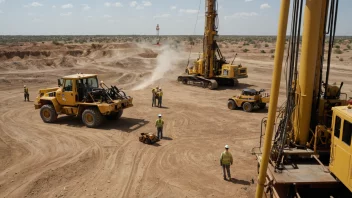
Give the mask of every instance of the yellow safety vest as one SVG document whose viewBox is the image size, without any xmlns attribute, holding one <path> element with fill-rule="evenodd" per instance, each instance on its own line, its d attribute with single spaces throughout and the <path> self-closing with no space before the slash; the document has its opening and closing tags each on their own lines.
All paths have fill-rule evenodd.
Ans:
<svg viewBox="0 0 352 198">
<path fill-rule="evenodd" d="M 164 122 L 163 119 L 157 119 L 156 122 L 156 127 L 163 127 Z"/>
<path fill-rule="evenodd" d="M 26 88 L 28 87 L 24 88 L 24 93 L 27 94 L 28 94 L 28 88 Z"/>
<path fill-rule="evenodd" d="M 158 96 L 162 96 L 161 97 L 163 96 L 163 92 L 161 90 L 159 93 L 158 91 Z"/>
<path fill-rule="evenodd" d="M 220 158 L 221 164 L 226 165 L 230 165 L 233 161 L 233 159 L 231 153 L 229 152 L 223 151 L 225 152 L 221 153 L 221 157 Z"/>
</svg>

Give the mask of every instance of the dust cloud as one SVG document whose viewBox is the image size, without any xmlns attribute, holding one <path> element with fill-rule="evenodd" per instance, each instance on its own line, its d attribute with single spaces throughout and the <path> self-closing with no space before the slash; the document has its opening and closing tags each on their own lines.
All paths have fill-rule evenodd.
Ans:
<svg viewBox="0 0 352 198">
<path fill-rule="evenodd" d="M 143 89 L 161 79 L 167 75 L 167 73 L 172 71 L 176 69 L 177 68 L 176 63 L 181 59 L 179 58 L 183 56 L 183 54 L 174 49 L 173 49 L 168 45 L 164 45 L 166 46 L 161 46 L 159 50 L 160 50 L 156 59 L 156 66 L 153 71 L 151 77 L 145 80 L 138 85 L 133 88 L 132 90 L 138 90 Z"/>
</svg>

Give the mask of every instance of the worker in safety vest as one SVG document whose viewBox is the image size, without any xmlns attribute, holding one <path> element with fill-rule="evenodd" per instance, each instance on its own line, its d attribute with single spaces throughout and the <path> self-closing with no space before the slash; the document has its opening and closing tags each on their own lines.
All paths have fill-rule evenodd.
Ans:
<svg viewBox="0 0 352 198">
<path fill-rule="evenodd" d="M 152 107 L 155 106 L 156 106 L 156 95 L 159 88 L 158 85 L 157 87 L 152 89 Z"/>
<path fill-rule="evenodd" d="M 157 129 L 157 135 L 159 139 L 162 139 L 163 135 L 163 128 L 164 122 L 162 118 L 161 119 L 162 115 L 160 113 L 158 116 L 158 120 L 157 118 L 155 126 Z"/>
<path fill-rule="evenodd" d="M 229 146 L 227 145 L 225 145 L 225 151 L 221 153 L 220 160 L 220 165 L 222 166 L 223 170 L 223 176 L 225 181 L 226 179 L 226 173 L 227 171 L 228 180 L 231 181 L 230 165 L 234 164 L 233 163 L 233 161 L 232 154 L 227 150 L 229 150 Z M 226 172 L 225 170 L 226 168 Z"/>
<path fill-rule="evenodd" d="M 158 99 L 158 107 L 162 107 L 162 102 L 163 92 L 161 88 L 160 88 L 157 93 Z"/>
<path fill-rule="evenodd" d="M 29 101 L 29 92 L 27 87 L 26 86 L 25 84 L 24 87 L 24 101 Z"/>
</svg>

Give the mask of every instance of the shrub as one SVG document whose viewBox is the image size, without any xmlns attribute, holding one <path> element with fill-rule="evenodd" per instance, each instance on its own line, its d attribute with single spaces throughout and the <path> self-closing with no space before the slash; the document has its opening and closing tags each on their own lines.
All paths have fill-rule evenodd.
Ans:
<svg viewBox="0 0 352 198">
<path fill-rule="evenodd" d="M 348 48 L 346 49 L 351 49 L 351 46 L 349 45 L 345 46 Z"/>
<path fill-rule="evenodd" d="M 55 45 L 59 45 L 61 44 L 57 41 L 53 41 L 51 42 Z"/>
<path fill-rule="evenodd" d="M 340 45 L 336 45 L 335 48 L 338 49 L 340 48 Z"/>
<path fill-rule="evenodd" d="M 274 58 L 276 56 L 272 55 L 271 54 L 271 58 Z"/>
<path fill-rule="evenodd" d="M 261 44 L 254 44 L 254 48 L 261 48 Z"/>
<path fill-rule="evenodd" d="M 333 51 L 337 54 L 342 54 L 343 52 L 338 48 Z"/>
<path fill-rule="evenodd" d="M 260 53 L 266 53 L 265 50 L 261 50 Z"/>
<path fill-rule="evenodd" d="M 269 47 L 269 45 L 267 44 L 265 44 L 265 47 Z"/>
<path fill-rule="evenodd" d="M 270 52 L 270 53 L 274 53 L 275 51 L 275 49 L 271 49 Z"/>
<path fill-rule="evenodd" d="M 241 50 L 245 53 L 249 51 L 249 50 L 245 48 L 246 49 Z"/>
<path fill-rule="evenodd" d="M 339 61 L 344 61 L 343 58 L 340 58 Z"/>
</svg>

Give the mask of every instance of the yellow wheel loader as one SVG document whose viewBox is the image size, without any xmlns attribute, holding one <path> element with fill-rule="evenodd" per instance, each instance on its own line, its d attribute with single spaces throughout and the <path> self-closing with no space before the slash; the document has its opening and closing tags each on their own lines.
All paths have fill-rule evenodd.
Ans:
<svg viewBox="0 0 352 198">
<path fill-rule="evenodd" d="M 128 108 L 133 106 L 132 102 L 133 98 L 127 95 L 115 86 L 108 87 L 102 82 L 98 83 L 98 79 L 96 74 L 77 74 L 66 76 L 58 80 L 58 87 L 44 89 L 40 89 L 34 105 L 36 109 L 40 109 L 40 115 L 43 121 L 47 123 L 55 122 L 59 114 L 72 115 L 78 117 L 80 117 L 85 125 L 92 128 L 97 127 L 102 123 L 104 119 L 117 119 L 121 117 L 124 109 Z"/>
<path fill-rule="evenodd" d="M 265 108 L 267 103 L 269 103 L 270 97 L 268 93 L 262 93 L 266 90 L 262 89 L 259 91 L 257 91 L 253 89 L 243 89 L 241 94 L 238 96 L 234 96 L 228 100 L 228 107 L 231 111 L 232 110 L 240 108 L 247 112 L 250 112 L 256 108 L 263 109 Z"/>
</svg>

